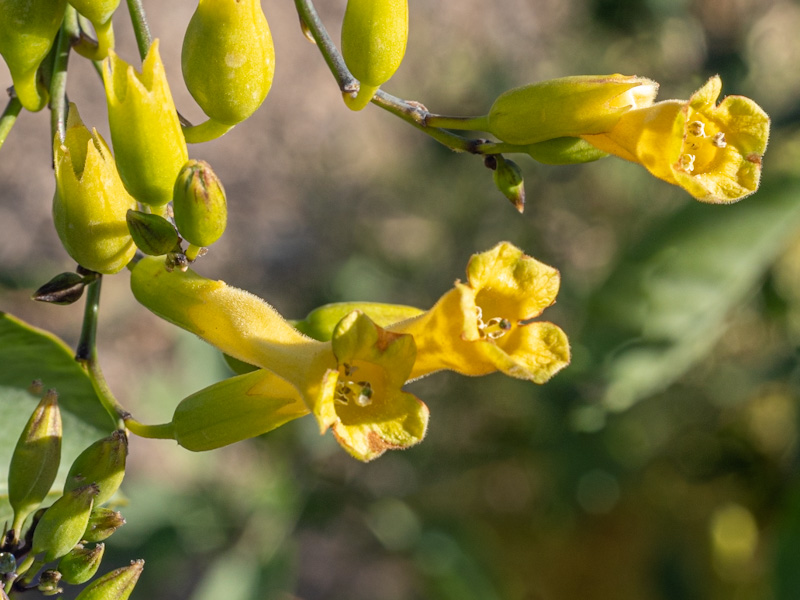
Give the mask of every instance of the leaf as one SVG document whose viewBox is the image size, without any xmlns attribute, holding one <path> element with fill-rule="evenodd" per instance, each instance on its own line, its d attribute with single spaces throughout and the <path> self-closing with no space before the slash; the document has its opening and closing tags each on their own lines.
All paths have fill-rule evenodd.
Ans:
<svg viewBox="0 0 800 600">
<path fill-rule="evenodd" d="M 641 399 L 665 389 L 711 350 L 722 333 L 731 310 L 745 301 L 763 278 L 767 270 L 800 226 L 800 180 L 784 179 L 766 184 L 757 195 L 735 205 L 713 206 L 696 203 L 688 205 L 648 235 L 644 241 L 630 250 L 591 302 L 589 321 L 581 335 L 594 355 L 606 385 L 603 402 L 611 410 L 624 410 Z"/>
<path fill-rule="evenodd" d="M 62 456 L 58 475 L 53 489 L 60 490 L 72 462 L 83 449 L 93 442 L 105 436 L 115 428 L 115 423 L 101 406 L 86 374 L 74 359 L 72 351 L 58 338 L 49 333 L 31 326 L 4 312 L 0 312 L 0 524 L 10 520 L 12 515 L 7 499 L 8 466 L 17 440 L 26 422 L 40 398 L 27 390 L 35 378 L 42 382 L 44 391 L 53 387 L 58 393 L 63 426 Z"/>
</svg>

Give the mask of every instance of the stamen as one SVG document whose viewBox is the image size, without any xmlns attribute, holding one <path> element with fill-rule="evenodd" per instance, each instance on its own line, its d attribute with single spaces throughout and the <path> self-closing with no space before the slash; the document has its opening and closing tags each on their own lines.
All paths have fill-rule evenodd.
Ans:
<svg viewBox="0 0 800 600">
<path fill-rule="evenodd" d="M 355 401 L 358 406 L 363 407 L 367 406 L 372 403 L 372 399 L 373 391 L 369 382 L 361 381 L 363 382 L 358 382 L 358 385 L 362 386 L 359 394 Z"/>
<path fill-rule="evenodd" d="M 719 132 L 713 136 L 711 142 L 715 147 L 720 148 L 725 148 L 727 145 L 724 132 Z"/>
<path fill-rule="evenodd" d="M 481 338 L 498 339 L 511 329 L 512 325 L 509 320 L 501 317 L 495 317 L 484 323 L 479 317 L 478 322 L 478 330 Z"/>
<path fill-rule="evenodd" d="M 694 169 L 695 156 L 691 154 L 682 154 L 679 160 L 679 165 L 681 169 L 690 174 Z"/>
<path fill-rule="evenodd" d="M 337 383 L 334 398 L 335 402 L 345 405 L 349 405 L 351 398 L 357 406 L 362 407 L 372 404 L 373 390 L 369 381 L 363 381 L 355 382 L 348 380 L 340 379 Z M 349 377 L 359 368 L 346 363 L 342 367 L 344 377 Z"/>
<path fill-rule="evenodd" d="M 698 137 L 705 137 L 704 127 L 704 123 L 700 121 L 692 121 L 687 126 L 687 130 L 689 134 Z"/>
</svg>

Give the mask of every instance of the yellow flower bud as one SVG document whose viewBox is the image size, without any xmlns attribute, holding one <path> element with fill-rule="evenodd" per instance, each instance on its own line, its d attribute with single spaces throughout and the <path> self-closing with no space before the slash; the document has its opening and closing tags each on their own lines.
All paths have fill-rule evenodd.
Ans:
<svg viewBox="0 0 800 600">
<path fill-rule="evenodd" d="M 64 142 L 60 144 L 57 137 L 54 144 L 56 190 L 53 202 L 53 216 L 56 230 L 66 250 L 74 260 L 87 269 L 101 273 L 110 274 L 118 272 L 132 259 L 136 249 L 129 233 L 126 221 L 126 211 L 136 207 L 136 202 L 126 191 L 119 176 L 114 159 L 104 140 L 95 130 L 89 131 L 82 122 L 75 105 L 71 103 Z"/>
<path fill-rule="evenodd" d="M 49 52 L 64 16 L 66 0 L 0 0 L 0 53 L 7 63 L 14 85 L 16 94 L 23 106 L 30 111 L 38 111 L 45 107 L 48 100 L 47 90 L 37 84 L 37 71 L 40 64 Z"/>
<path fill-rule="evenodd" d="M 110 129 L 119 172 L 127 190 L 140 202 L 154 206 L 161 206 L 172 200 L 173 186 L 178 172 L 188 159 L 186 144 L 158 50 L 158 39 L 154 41 L 143 63 L 141 73 L 136 72 L 133 67 L 121 59 L 112 50 L 103 64 L 103 74 L 108 108 Z"/>
<path fill-rule="evenodd" d="M 224 232 L 227 222 L 227 208 L 225 192 L 220 181 L 208 163 L 198 160 L 189 160 L 180 171 L 174 185 L 173 204 L 175 223 L 182 237 L 192 244 L 199 247 L 208 246 L 217 241 Z"/>
<path fill-rule="evenodd" d="M 195 100 L 210 118 L 223 124 L 234 125 L 246 119 L 255 112 L 267 96 L 273 80 L 275 60 L 272 36 L 259 0 L 199 0 L 198 6 L 190 21 L 183 42 L 181 66 L 186 85 Z"/>
<path fill-rule="evenodd" d="M 757 190 L 760 178 L 762 161 L 769 135 L 769 117 L 753 100 L 742 96 L 727 96 L 720 104 L 716 104 L 722 85 L 719 76 L 714 76 L 687 101 L 671 100 L 659 102 L 651 106 L 626 113 L 610 131 L 596 135 L 581 136 L 601 150 L 643 165 L 655 176 L 683 188 L 700 201 L 712 203 L 730 203 L 746 197 Z"/>
<path fill-rule="evenodd" d="M 408 32 L 408 0 L 349 0 L 347 6 L 342 27 L 342 54 L 349 71 L 360 81 L 360 89 L 355 99 L 346 93 L 344 97 L 345 103 L 353 110 L 361 110 L 369 103 L 380 85 L 388 81 L 399 67 L 405 54 Z"/>
<path fill-rule="evenodd" d="M 602 76 L 572 76 L 535 83 L 507 91 L 496 99 L 487 116 L 485 130 L 507 143 L 525 145 L 566 136 L 573 137 L 591 133 L 598 133 L 610 130 L 621 116 L 628 111 L 652 104 L 658 88 L 658 84 L 646 78 L 615 74 Z"/>
</svg>

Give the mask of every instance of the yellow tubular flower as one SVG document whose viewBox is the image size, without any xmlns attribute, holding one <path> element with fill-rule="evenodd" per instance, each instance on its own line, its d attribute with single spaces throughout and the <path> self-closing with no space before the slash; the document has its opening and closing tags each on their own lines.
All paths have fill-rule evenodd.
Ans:
<svg viewBox="0 0 800 600">
<path fill-rule="evenodd" d="M 163 258 L 144 258 L 132 269 L 131 286 L 137 300 L 157 315 L 199 336 L 229 355 L 265 370 L 267 374 L 256 372 L 235 378 L 226 386 L 218 384 L 190 397 L 201 413 L 210 407 L 220 407 L 219 420 L 229 419 L 231 424 L 201 439 L 204 432 L 197 429 L 198 420 L 176 412 L 175 424 L 185 423 L 197 449 L 208 449 L 260 433 L 303 414 L 304 409 L 293 400 L 301 397 L 308 409 L 317 419 L 322 433 L 331 428 L 340 444 L 353 456 L 364 461 L 376 458 L 388 449 L 408 447 L 422 440 L 427 427 L 428 409 L 419 399 L 401 389 L 410 375 L 416 354 L 413 337 L 383 330 L 360 311 L 352 311 L 338 323 L 329 342 L 315 341 L 298 332 L 266 302 L 247 292 L 200 276 L 193 272 L 166 271 Z M 280 411 L 272 421 L 263 416 L 266 428 L 246 423 L 240 431 L 241 416 L 258 402 L 263 409 Z M 286 393 L 286 384 L 268 381 L 273 374 L 294 387 L 297 397 Z M 213 400 L 226 397 L 233 409 L 227 415 L 224 403 Z"/>
<path fill-rule="evenodd" d="M 687 101 L 669 100 L 625 113 L 608 133 L 580 136 L 599 149 L 642 165 L 655 176 L 683 188 L 700 201 L 711 203 L 729 203 L 737 201 L 755 192 L 759 184 L 762 161 L 769 135 L 769 117 L 753 100 L 742 96 L 727 96 L 720 104 L 716 104 L 722 85 L 719 76 L 714 76 Z"/>
<path fill-rule="evenodd" d="M 417 358 L 410 377 L 416 378 L 446 368 L 465 375 L 484 375 L 498 370 L 512 377 L 544 383 L 570 362 L 568 338 L 558 326 L 547 322 L 530 322 L 555 301 L 560 282 L 558 271 L 523 254 L 521 250 L 505 241 L 486 252 L 472 256 L 467 268 L 467 283 L 456 282 L 455 287 L 449 291 L 426 313 L 388 327 L 391 331 L 413 334 L 417 347 Z"/>
</svg>

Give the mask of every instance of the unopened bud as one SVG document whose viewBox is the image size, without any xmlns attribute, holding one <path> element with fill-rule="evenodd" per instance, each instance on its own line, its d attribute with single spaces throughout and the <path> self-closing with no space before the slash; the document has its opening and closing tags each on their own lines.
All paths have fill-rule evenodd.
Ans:
<svg viewBox="0 0 800 600">
<path fill-rule="evenodd" d="M 39 581 L 37 588 L 44 596 L 51 596 L 63 592 L 63 589 L 58 586 L 62 578 L 62 574 L 56 570 L 49 569 L 42 572 L 39 577 Z"/>
<path fill-rule="evenodd" d="M 137 247 L 146 254 L 156 256 L 162 255 L 174 250 L 179 243 L 179 237 L 173 225 L 162 216 L 128 209 L 126 217 L 130 233 Z"/>
<path fill-rule="evenodd" d="M 51 562 L 65 555 L 81 540 L 86 529 L 94 500 L 100 490 L 95 484 L 91 484 L 65 493 L 51 506 L 44 513 L 36 526 L 33 536 L 31 553 L 34 555 L 43 553 L 43 563 Z"/>
<path fill-rule="evenodd" d="M 72 550 L 61 558 L 58 565 L 58 569 L 61 573 L 64 582 L 73 585 L 78 585 L 84 583 L 93 577 L 96 573 L 100 565 L 104 552 L 104 544 L 100 543 L 91 548 L 87 548 L 80 544 L 76 545 Z"/>
<path fill-rule="evenodd" d="M 192 244 L 200 247 L 212 245 L 224 232 L 227 221 L 227 208 L 225 192 L 220 181 L 208 163 L 201 160 L 189 160 L 182 168 L 175 182 L 173 200 L 175 223 L 182 237 Z"/>
<path fill-rule="evenodd" d="M 73 272 L 65 272 L 56 276 L 36 290 L 32 296 L 33 300 L 61 305 L 68 305 L 73 303 L 81 298 L 86 284 L 83 277 Z"/>
<path fill-rule="evenodd" d="M 109 436 L 95 442 L 83 451 L 74 461 L 69 471 L 64 488 L 65 493 L 88 484 L 95 484 L 100 489 L 94 500 L 95 505 L 100 506 L 112 497 L 119 487 L 124 477 L 128 445 L 127 437 L 124 432 L 119 430 L 114 432 Z"/>
<path fill-rule="evenodd" d="M 496 165 L 493 171 L 493 179 L 496 186 L 511 202 L 520 213 L 524 212 L 525 197 L 525 193 L 523 176 L 520 168 L 516 163 L 497 154 L 496 159 Z"/>
<path fill-rule="evenodd" d="M 132 561 L 130 566 L 117 569 L 106 574 L 91 583 L 77 596 L 75 600 L 127 600 L 131 594 L 143 570 L 144 560 Z"/>
<path fill-rule="evenodd" d="M 273 80 L 275 60 L 272 37 L 259 0 L 204 0 L 199 3 L 188 25 L 183 42 L 181 61 L 182 72 L 187 88 L 207 116 L 222 124 L 234 125 L 246 119 L 255 112 L 267 96 Z"/>
<path fill-rule="evenodd" d="M 49 390 L 41 400 L 24 428 L 15 448 L 9 467 L 8 484 L 9 501 L 14 511 L 13 529 L 17 538 L 25 520 L 30 513 L 37 509 L 48 493 L 55 479 L 59 467 L 61 452 L 62 427 L 60 412 L 57 401 L 58 396 L 55 390 Z"/>
<path fill-rule="evenodd" d="M 85 532 L 82 539 L 88 542 L 98 542 L 106 539 L 109 537 L 126 522 L 120 512 L 104 507 L 99 507 L 93 509 Z"/>
</svg>

